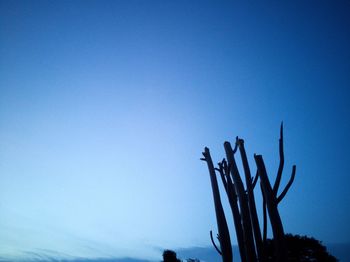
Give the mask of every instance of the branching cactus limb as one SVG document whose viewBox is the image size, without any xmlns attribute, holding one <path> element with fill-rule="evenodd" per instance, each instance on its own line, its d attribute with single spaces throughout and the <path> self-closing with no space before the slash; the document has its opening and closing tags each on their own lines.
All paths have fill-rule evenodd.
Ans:
<svg viewBox="0 0 350 262">
<path fill-rule="evenodd" d="M 237 137 L 236 142 L 238 146 L 240 153 L 244 171 L 247 191 L 248 201 L 251 221 L 254 234 L 255 243 L 259 261 L 262 261 L 264 256 L 263 253 L 262 239 L 259 222 L 256 208 L 255 199 L 253 191 L 254 182 L 252 181 L 250 169 L 245 149 L 244 144 L 244 140 L 242 139 L 238 139 Z M 258 176 L 254 177 L 257 179 Z"/>
<path fill-rule="evenodd" d="M 273 192 L 278 201 L 278 203 L 281 201 L 288 191 L 294 180 L 296 172 L 296 166 L 294 165 L 292 169 L 292 173 L 289 181 L 284 189 L 280 195 L 281 196 L 277 196 L 282 176 L 284 165 L 284 142 L 283 127 L 283 123 L 282 121 L 280 128 L 279 148 L 279 154 L 280 160 L 276 178 L 273 189 Z"/>
<path fill-rule="evenodd" d="M 203 153 L 204 158 L 202 160 L 206 161 L 208 167 L 211 183 L 214 201 L 217 224 L 218 229 L 220 238 L 220 244 L 222 255 L 222 262 L 232 262 L 233 258 L 232 251 L 232 247 L 228 227 L 220 197 L 220 194 L 215 171 L 212 159 L 209 150 L 206 146 Z"/>
<path fill-rule="evenodd" d="M 296 172 L 296 167 L 297 166 L 293 165 L 292 172 L 290 179 L 287 184 L 285 188 L 282 192 L 277 198 L 277 204 L 279 204 L 286 194 L 291 186 L 294 180 Z"/>
<path fill-rule="evenodd" d="M 243 228 L 244 244 L 246 252 L 245 252 L 248 262 L 255 261 L 257 260 L 255 250 L 253 234 L 252 230 L 250 214 L 249 209 L 247 196 L 244 189 L 243 183 L 240 176 L 234 157 L 234 150 L 232 150 L 231 144 L 225 141 L 224 146 L 228 163 L 229 168 L 230 166 L 230 172 L 235 188 L 236 193 L 238 197 L 242 223 Z"/>
<path fill-rule="evenodd" d="M 276 253 L 276 262 L 282 262 L 287 261 L 287 254 L 284 237 L 284 231 L 281 219 L 278 211 L 277 204 L 277 199 L 274 193 L 268 178 L 265 166 L 263 159 L 261 155 L 254 155 L 259 174 L 262 189 L 265 201 L 266 201 L 267 210 L 269 215 L 273 234 Z"/>
<path fill-rule="evenodd" d="M 241 215 L 240 214 L 237 202 L 237 197 L 232 180 L 231 181 L 230 175 L 229 168 L 225 159 L 224 159 L 218 164 L 219 168 L 215 169 L 219 172 L 223 182 L 228 198 L 231 209 L 234 222 L 235 229 L 237 241 L 239 249 L 241 256 L 241 260 L 242 262 L 246 262 L 247 261 L 245 251 L 243 231 L 241 219 Z"/>
<path fill-rule="evenodd" d="M 253 180 L 252 185 L 252 186 L 253 191 L 257 183 L 259 175 L 258 177 L 258 170 L 256 173 L 256 176 L 252 178 L 252 182 Z"/>
</svg>

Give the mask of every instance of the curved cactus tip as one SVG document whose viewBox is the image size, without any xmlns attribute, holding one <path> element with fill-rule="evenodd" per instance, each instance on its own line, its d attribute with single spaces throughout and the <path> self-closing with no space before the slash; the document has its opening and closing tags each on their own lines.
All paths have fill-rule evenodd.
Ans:
<svg viewBox="0 0 350 262">
<path fill-rule="evenodd" d="M 292 173 L 290 178 L 287 184 L 282 192 L 278 198 L 277 196 L 277 203 L 281 202 L 283 198 L 284 198 L 291 186 L 294 181 L 296 173 L 296 165 L 293 165 L 292 169 Z"/>
<path fill-rule="evenodd" d="M 211 241 L 214 247 L 219 254 L 220 255 L 222 256 L 222 252 L 215 243 L 213 236 L 212 230 L 210 230 L 210 235 Z M 217 237 L 220 243 L 219 234 Z"/>
<path fill-rule="evenodd" d="M 283 120 L 280 125 L 280 137 L 282 140 L 283 136 L 283 126 L 284 128 Z"/>
<path fill-rule="evenodd" d="M 240 143 L 240 139 L 237 135 L 236 138 L 235 144 L 238 145 Z"/>
<path fill-rule="evenodd" d="M 205 157 L 210 154 L 210 151 L 208 147 L 205 147 L 203 152 L 202 153 L 204 157 Z"/>
<path fill-rule="evenodd" d="M 210 155 L 209 148 L 207 147 L 205 147 L 203 152 L 202 153 L 203 157 L 201 158 L 200 159 L 200 160 L 205 161 L 206 161 L 208 156 Z"/>
</svg>

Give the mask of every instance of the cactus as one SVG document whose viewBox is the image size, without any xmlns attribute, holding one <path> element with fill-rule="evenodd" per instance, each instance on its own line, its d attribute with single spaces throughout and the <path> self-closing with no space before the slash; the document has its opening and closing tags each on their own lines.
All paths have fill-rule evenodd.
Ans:
<svg viewBox="0 0 350 262">
<path fill-rule="evenodd" d="M 232 250 L 230 236 L 221 199 L 215 171 L 219 172 L 232 212 L 240 254 L 242 262 L 267 261 L 266 249 L 267 237 L 267 214 L 272 228 L 275 254 L 274 261 L 282 262 L 287 260 L 287 249 L 285 243 L 284 231 L 282 221 L 278 209 L 278 205 L 285 196 L 294 180 L 297 167 L 293 165 L 292 174 L 288 183 L 278 196 L 278 193 L 284 166 L 283 127 L 283 122 L 280 129 L 279 150 L 279 157 L 280 159 L 276 179 L 272 188 L 268 177 L 262 155 L 253 154 L 257 168 L 256 176 L 252 178 L 247 156 L 244 145 L 244 140 L 237 137 L 234 150 L 229 142 L 225 142 L 224 146 L 226 157 L 218 164 L 218 168 L 215 168 L 208 148 L 206 147 L 204 151 L 202 160 L 206 161 L 208 166 L 213 194 L 218 230 L 219 231 L 218 238 L 220 245 L 220 249 L 216 246 L 211 230 L 210 235 L 213 245 L 221 256 L 223 262 L 232 262 Z M 260 177 L 260 187 L 263 198 L 263 230 L 261 231 L 255 204 L 254 189 Z M 241 157 L 245 179 L 245 185 L 242 180 L 234 156 L 238 149 Z"/>
</svg>

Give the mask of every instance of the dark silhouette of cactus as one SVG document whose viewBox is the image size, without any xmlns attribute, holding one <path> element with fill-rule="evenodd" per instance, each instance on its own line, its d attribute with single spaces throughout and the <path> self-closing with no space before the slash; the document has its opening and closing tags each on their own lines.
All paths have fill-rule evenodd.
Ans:
<svg viewBox="0 0 350 262">
<path fill-rule="evenodd" d="M 229 202 L 231 209 L 234 221 L 234 223 L 238 245 L 241 256 L 241 260 L 242 262 L 246 262 L 247 260 L 245 255 L 246 253 L 243 236 L 243 230 L 241 222 L 241 217 L 237 201 L 237 195 L 235 191 L 233 183 L 230 177 L 230 172 L 228 167 L 227 162 L 224 158 L 221 163 L 218 164 L 219 168 L 215 170 L 219 171 Z M 213 238 L 212 240 L 212 241 L 214 245 Z M 211 237 L 212 239 L 212 234 Z"/>
<path fill-rule="evenodd" d="M 210 177 L 213 195 L 216 215 L 217 223 L 219 234 L 218 238 L 220 243 L 221 251 L 219 251 L 222 257 L 223 262 L 232 262 L 233 257 L 232 253 L 232 249 L 230 237 L 226 219 L 225 216 L 220 197 L 220 194 L 213 163 L 210 153 L 209 149 L 206 147 L 203 153 L 204 158 L 202 160 L 206 161 L 208 166 Z"/>
<path fill-rule="evenodd" d="M 284 239 L 284 231 L 283 226 L 278 210 L 278 205 L 285 196 L 294 180 L 296 171 L 296 166 L 294 165 L 292 169 L 292 174 L 289 181 L 284 189 L 278 197 L 278 192 L 282 175 L 284 164 L 283 125 L 282 122 L 280 130 L 279 149 L 280 161 L 278 170 L 273 189 L 268 178 L 262 155 L 254 155 L 260 178 L 261 187 L 263 195 L 264 202 L 267 205 L 263 207 L 266 213 L 266 207 L 269 214 L 273 235 L 275 245 L 276 259 L 278 261 L 286 261 L 287 257 L 287 253 L 286 246 Z M 268 223 L 264 222 L 264 226 L 266 227 Z M 265 238 L 266 240 L 266 233 L 264 233 Z M 266 228 L 264 228 L 264 232 L 266 232 Z M 264 216 L 266 220 L 266 215 L 264 215 Z"/>
<path fill-rule="evenodd" d="M 243 238 L 245 249 L 245 256 L 248 262 L 252 261 L 256 261 L 256 255 L 254 245 L 254 240 L 252 231 L 252 227 L 248 203 L 248 197 L 245 191 L 242 179 L 241 178 L 235 160 L 234 155 L 237 150 L 237 145 L 233 151 L 231 145 L 227 140 L 224 144 L 225 150 L 229 168 L 235 187 L 236 193 L 238 197 L 239 207 L 240 207 L 242 224 L 243 232 Z"/>
<path fill-rule="evenodd" d="M 244 141 L 243 139 L 239 139 L 237 138 L 236 144 L 237 144 L 239 148 L 243 166 L 245 175 L 247 192 L 249 208 L 251 221 L 253 229 L 256 247 L 257 253 L 259 258 L 263 257 L 263 248 L 262 239 L 259 222 L 257 213 L 256 208 L 254 193 L 253 192 L 254 186 L 247 158 L 246 153 L 244 146 Z M 256 177 L 255 182 L 257 181 L 258 175 L 257 173 Z"/>
<path fill-rule="evenodd" d="M 293 166 L 291 178 L 280 194 L 278 195 L 284 164 L 283 129 L 283 122 L 280 129 L 279 150 L 280 161 L 276 179 L 272 187 L 268 177 L 263 159 L 261 155 L 254 155 L 255 162 L 257 167 L 256 176 L 252 178 L 244 144 L 244 140 L 237 137 L 234 150 L 229 142 L 225 142 L 224 145 L 226 156 L 215 169 L 208 148 L 205 148 L 202 160 L 206 161 L 208 166 L 213 193 L 218 230 L 219 231 L 218 238 L 221 250 L 216 245 L 211 232 L 210 233 L 211 239 L 214 246 L 221 256 L 224 262 L 228 261 L 232 262 L 232 250 L 229 233 L 225 216 L 220 197 L 220 194 L 215 171 L 219 172 L 230 206 L 232 212 L 241 259 L 243 262 L 264 261 L 287 261 L 288 255 L 285 240 L 285 236 L 282 221 L 278 209 L 278 205 L 285 196 L 294 180 L 297 167 Z M 261 231 L 255 204 L 254 189 L 260 177 L 260 187 L 263 198 L 263 230 Z M 271 260 L 270 253 L 268 257 L 266 248 L 268 216 L 272 228 L 274 244 L 274 255 Z M 245 180 L 245 185 L 241 178 L 235 158 L 237 150 L 241 157 Z"/>
</svg>

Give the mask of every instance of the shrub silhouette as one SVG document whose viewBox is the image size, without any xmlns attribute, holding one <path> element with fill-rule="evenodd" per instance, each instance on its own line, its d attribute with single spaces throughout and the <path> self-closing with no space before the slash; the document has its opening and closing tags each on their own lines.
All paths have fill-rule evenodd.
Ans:
<svg viewBox="0 0 350 262">
<path fill-rule="evenodd" d="M 287 249 L 288 257 L 288 262 L 311 261 L 334 262 L 339 261 L 335 257 L 329 254 L 325 246 L 323 246 L 321 242 L 311 237 L 297 235 L 287 234 L 285 236 L 285 241 Z M 272 240 L 268 239 L 265 244 L 265 249 L 268 257 L 267 261 L 274 261 L 274 246 Z"/>
<path fill-rule="evenodd" d="M 171 250 L 165 250 L 163 253 L 163 262 L 181 262 L 181 260 L 177 259 L 177 257 L 176 252 L 175 252 Z"/>
</svg>

